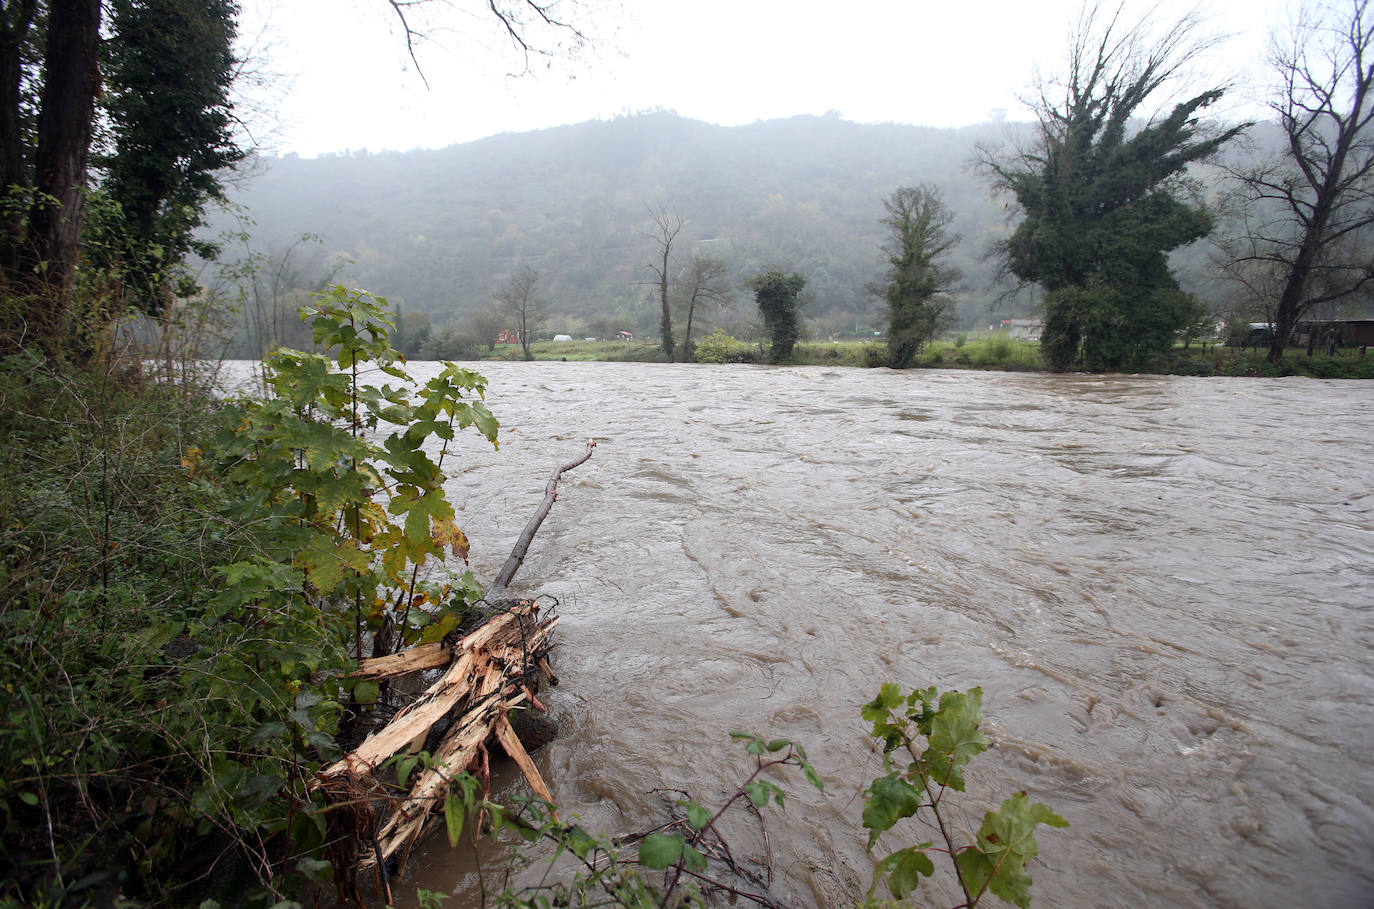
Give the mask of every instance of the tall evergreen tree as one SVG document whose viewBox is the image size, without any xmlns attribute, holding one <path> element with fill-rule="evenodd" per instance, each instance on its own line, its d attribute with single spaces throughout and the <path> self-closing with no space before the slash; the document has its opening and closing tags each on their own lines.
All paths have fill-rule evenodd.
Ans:
<svg viewBox="0 0 1374 909">
<path fill-rule="evenodd" d="M 1040 127 L 1034 146 L 1007 157 L 985 151 L 982 159 L 996 186 L 1013 196 L 1025 216 L 1003 249 L 1010 271 L 1023 282 L 1039 283 L 1046 291 L 1046 321 L 1041 343 L 1047 360 L 1056 371 L 1077 367 L 1100 370 L 1139 366 L 1170 348 L 1176 333 L 1195 314 L 1197 302 L 1181 291 L 1167 263 L 1167 252 L 1207 235 L 1213 224 L 1209 213 L 1190 191 L 1185 168 L 1207 158 L 1246 127 L 1210 130 L 1199 121 L 1203 111 L 1222 97 L 1222 89 L 1209 90 L 1176 104 L 1166 116 L 1141 118 L 1148 99 L 1175 77 L 1185 60 L 1198 49 L 1195 19 L 1185 18 L 1153 42 L 1143 23 L 1123 30 L 1117 13 L 1100 29 L 1096 24 L 1098 9 L 1089 7 L 1081 20 L 1063 85 L 1043 87 L 1035 107 Z"/>
<path fill-rule="evenodd" d="M 906 368 L 943 325 L 949 304 L 948 289 L 960 277 L 959 272 L 941 261 L 961 240 L 961 236 L 948 231 L 954 216 L 945 205 L 937 188 L 924 184 L 917 187 L 900 187 L 883 203 L 888 216 L 881 221 L 889 230 L 889 240 L 883 248 L 889 263 L 885 283 L 873 289 L 887 303 L 889 364 L 895 368 Z"/>
<path fill-rule="evenodd" d="M 221 176 L 245 155 L 234 141 L 230 90 L 236 67 L 233 51 L 238 9 L 232 0 L 114 0 L 112 22 L 115 38 L 108 47 L 105 104 L 113 134 L 112 147 L 97 160 L 104 173 L 102 189 L 122 215 L 114 220 L 124 240 L 119 246 L 102 244 L 100 250 L 111 258 L 125 276 L 129 303 L 155 316 L 164 310 L 173 295 L 193 291 L 186 278 L 178 282 L 176 269 L 191 252 L 210 259 L 216 251 L 211 244 L 195 239 L 207 202 L 223 198 Z"/>
</svg>

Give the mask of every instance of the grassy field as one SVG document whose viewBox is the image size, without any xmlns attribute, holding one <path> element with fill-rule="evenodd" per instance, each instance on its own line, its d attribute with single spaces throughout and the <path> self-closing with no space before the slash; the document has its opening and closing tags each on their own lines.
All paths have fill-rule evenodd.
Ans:
<svg viewBox="0 0 1374 909">
<path fill-rule="evenodd" d="M 1321 378 L 1374 378 L 1374 357 L 1363 356 L 1355 349 L 1337 350 L 1333 357 L 1319 351 L 1309 358 L 1303 349 L 1289 349 L 1280 364 L 1269 364 L 1265 350 L 1242 350 L 1210 343 L 1205 347 L 1195 342 L 1187 349 L 1176 347 L 1171 357 L 1157 365 L 1158 374 L 1246 376 L 1272 376 L 1304 375 Z M 949 336 L 933 342 L 924 349 L 913 367 L 1013 371 L 1040 371 L 1046 369 L 1036 342 L 1014 341 L 1004 334 L 989 334 Z M 535 360 L 667 362 L 659 345 L 646 341 L 575 341 L 537 341 L 531 346 Z M 787 365 L 836 366 L 870 368 L 887 366 L 886 345 L 880 340 L 800 341 Z M 724 362 L 766 363 L 766 345 L 731 339 L 724 352 Z M 505 346 L 482 358 L 490 360 L 523 360 L 520 346 Z"/>
<path fill-rule="evenodd" d="M 666 360 L 659 345 L 653 342 L 597 341 L 576 340 L 572 341 L 534 341 L 530 347 L 534 360 L 601 361 L 612 361 L 623 360 L 649 362 Z M 524 360 L 523 351 L 519 345 L 504 345 L 482 358 L 488 360 Z"/>
</svg>

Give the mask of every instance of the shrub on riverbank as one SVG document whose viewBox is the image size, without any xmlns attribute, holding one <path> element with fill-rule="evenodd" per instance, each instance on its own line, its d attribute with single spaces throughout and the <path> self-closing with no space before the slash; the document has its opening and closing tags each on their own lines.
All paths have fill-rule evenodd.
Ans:
<svg viewBox="0 0 1374 909">
<path fill-rule="evenodd" d="M 722 330 L 718 329 L 696 344 L 695 356 L 696 362 L 711 364 L 734 363 L 760 363 L 766 358 L 761 347 L 737 340 Z"/>
<path fill-rule="evenodd" d="M 4 808 L 0 898 L 17 904 L 108 903 L 116 893 L 159 902 L 176 902 L 176 881 L 195 880 L 216 854 L 233 845 L 233 832 L 272 796 L 256 774 L 228 779 L 228 757 L 291 751 L 290 739 L 255 735 L 262 723 L 230 707 L 224 675 L 236 657 L 261 688 L 277 692 L 276 673 L 260 661 L 262 648 L 244 644 L 268 635 L 261 617 L 224 610 L 216 601 L 223 582 L 217 573 L 249 536 L 219 517 L 226 503 L 223 489 L 199 470 L 195 441 L 207 436 L 213 415 L 205 386 L 152 383 L 132 365 L 93 371 L 55 368 L 32 354 L 18 354 L 0 363 L 0 425 L 7 443 L 0 450 L 0 525 L 0 680 L 9 708 L 0 724 L 0 792 Z M 298 652 L 329 647 L 307 628 L 299 628 Z"/>
<path fill-rule="evenodd" d="M 437 640 L 456 627 L 480 592 L 471 578 L 430 578 L 419 567 L 448 551 L 465 557 L 467 542 L 444 495 L 441 461 L 457 431 L 470 425 L 494 443 L 497 423 L 480 401 L 485 381 L 450 364 L 421 386 L 406 375 L 389 343 L 384 301 L 333 287 L 308 308 L 316 342 L 331 355 L 280 350 L 265 364 L 272 397 L 216 403 L 205 386 L 151 382 L 135 365 L 95 371 L 58 366 L 25 352 L 0 362 L 0 426 L 7 441 L 0 458 L 0 684 L 12 709 L 0 721 L 0 905 L 110 904 L 126 897 L 161 905 L 194 904 L 197 891 L 261 896 L 268 906 L 328 876 L 326 805 L 309 783 L 323 762 L 337 758 L 339 726 L 378 698 L 378 683 L 349 678 L 367 640 L 374 656 L 397 643 Z M 378 388 L 358 379 L 379 372 L 398 384 Z"/>
</svg>

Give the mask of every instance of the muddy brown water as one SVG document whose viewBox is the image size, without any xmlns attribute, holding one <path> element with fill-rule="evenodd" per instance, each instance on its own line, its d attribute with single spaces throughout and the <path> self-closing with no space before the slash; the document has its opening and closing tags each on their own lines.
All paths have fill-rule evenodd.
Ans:
<svg viewBox="0 0 1374 909">
<path fill-rule="evenodd" d="M 1266 380 L 539 362 L 482 365 L 502 425 L 499 453 L 468 440 L 447 465 L 479 578 L 491 578 L 539 500 L 549 471 L 597 438 L 596 456 L 569 475 L 514 587 L 561 598 L 557 688 L 545 692 L 563 735 L 535 756 L 563 812 L 606 834 L 643 830 L 665 819 L 660 787 L 684 789 L 711 803 L 748 769 L 729 731 L 743 728 L 803 741 L 828 785 L 824 797 L 792 778 L 787 810 L 768 812 L 768 844 L 776 895 L 800 906 L 849 906 L 871 881 L 858 790 L 880 767 L 857 711 L 884 681 L 984 691 L 985 728 L 994 747 L 974 762 L 956 826 L 969 836 L 986 808 L 1021 788 L 1071 821 L 1068 830 L 1042 829 L 1032 893 L 1040 906 L 1372 906 L 1374 893 L 1374 383 Z M 458 895 L 449 905 L 476 905 L 477 868 L 438 835 L 421 847 L 405 884 Z M 955 905 L 951 884 L 936 881 L 923 904 Z M 915 825 L 893 847 L 932 835 Z M 524 784 L 506 773 L 501 792 L 519 792 Z"/>
</svg>

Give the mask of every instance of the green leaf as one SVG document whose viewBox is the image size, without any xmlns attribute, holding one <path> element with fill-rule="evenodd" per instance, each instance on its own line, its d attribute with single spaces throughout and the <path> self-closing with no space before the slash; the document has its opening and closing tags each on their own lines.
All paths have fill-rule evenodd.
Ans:
<svg viewBox="0 0 1374 909">
<path fill-rule="evenodd" d="M 757 807 L 763 807 L 767 805 L 770 797 L 770 792 L 767 784 L 760 781 L 757 781 L 743 785 L 743 790 L 753 804 Z"/>
<path fill-rule="evenodd" d="M 453 520 L 454 516 L 453 506 L 446 499 L 442 488 L 427 492 L 411 502 L 406 512 L 404 531 L 406 538 L 413 543 L 430 545 L 432 540 L 431 521 Z"/>
<path fill-rule="evenodd" d="M 323 885 L 332 880 L 333 872 L 332 865 L 327 861 L 306 856 L 297 859 L 296 869 L 308 879 L 318 885 Z"/>
<path fill-rule="evenodd" d="M 820 792 L 824 792 L 824 782 L 812 765 L 808 763 L 803 763 L 802 768 L 805 777 L 810 784 Z"/>
<path fill-rule="evenodd" d="M 988 741 L 979 728 L 981 721 L 981 688 L 972 688 L 967 693 L 947 692 L 941 695 L 939 709 L 934 718 L 928 740 L 929 746 L 923 757 L 934 778 L 959 791 L 965 790 L 961 768 L 973 757 L 987 749 Z"/>
<path fill-rule="evenodd" d="M 915 785 L 902 778 L 900 774 L 893 772 L 884 777 L 875 779 L 867 791 L 868 796 L 863 813 L 863 826 L 871 831 L 867 848 L 872 849 L 880 834 L 888 830 L 900 819 L 913 816 L 919 808 L 924 787 L 918 777 Z"/>
<path fill-rule="evenodd" d="M 935 870 L 934 864 L 924 850 L 931 844 L 927 843 L 922 845 L 908 847 L 890 855 L 877 867 L 891 871 L 888 880 L 888 887 L 895 899 L 902 900 L 916 890 L 921 876 L 929 877 L 933 875 Z"/>
<path fill-rule="evenodd" d="M 250 744 L 259 748 L 271 742 L 285 738 L 287 731 L 286 725 L 279 721 L 269 721 L 260 726 L 251 736 L 249 740 Z"/>
<path fill-rule="evenodd" d="M 596 845 L 596 840 L 580 826 L 574 825 L 562 833 L 562 843 L 580 859 L 584 860 Z"/>
<path fill-rule="evenodd" d="M 419 764 L 419 759 L 418 755 L 406 755 L 397 762 L 396 776 L 397 784 L 400 788 L 405 788 L 410 773 Z"/>
<path fill-rule="evenodd" d="M 888 711 L 896 709 L 902 705 L 903 699 L 900 686 L 894 683 L 885 683 L 881 687 L 877 697 L 863 708 L 863 718 L 869 721 L 884 717 Z"/>
<path fill-rule="evenodd" d="M 307 851 L 313 850 L 323 845 L 326 835 L 326 825 L 324 816 L 321 812 L 313 810 L 297 811 L 292 818 L 290 830 L 292 846 L 297 849 Z"/>
<path fill-rule="evenodd" d="M 639 863 L 652 869 L 663 870 L 671 866 L 681 859 L 685 843 L 682 836 L 653 833 L 645 837 L 640 843 L 639 856 Z"/>
<path fill-rule="evenodd" d="M 18 794 L 21 800 L 30 806 L 36 807 L 39 803 L 39 798 L 34 792 L 25 791 Z"/>
<path fill-rule="evenodd" d="M 425 627 L 419 638 L 419 643 L 432 643 L 442 639 L 460 623 L 462 616 L 455 612 L 448 612 L 440 620 Z"/>
<path fill-rule="evenodd" d="M 370 567 L 370 557 L 348 541 L 337 544 L 332 538 L 316 534 L 307 546 L 297 552 L 297 563 L 308 572 L 311 583 L 318 589 L 326 594 L 333 593 L 346 576 L 359 576 L 367 573 Z"/>
<path fill-rule="evenodd" d="M 768 742 L 766 747 L 768 752 L 773 753 L 780 751 L 790 745 L 790 740 L 783 738 L 777 738 Z"/>
<path fill-rule="evenodd" d="M 452 846 L 456 847 L 461 837 L 464 821 L 464 809 L 462 803 L 451 794 L 446 797 L 444 807 L 445 824 L 449 841 Z"/>
<path fill-rule="evenodd" d="M 1023 907 L 1029 906 L 1031 879 L 1024 869 L 1025 863 L 1039 853 L 1033 830 L 1040 824 L 1056 827 L 1068 827 L 1068 822 L 1041 803 L 1030 803 L 1026 793 L 1021 792 L 1005 800 L 998 811 L 987 813 L 977 835 L 978 849 L 987 856 L 995 870 L 988 885 L 990 890 L 1000 898 Z"/>
<path fill-rule="evenodd" d="M 475 424 L 479 432 L 494 446 L 498 444 L 497 440 L 499 425 L 498 419 L 481 403 L 473 403 L 472 410 Z"/>
<path fill-rule="evenodd" d="M 970 899 L 983 890 L 995 868 L 995 861 L 975 847 L 969 847 L 956 854 L 955 859 L 966 888 L 966 894 Z"/>
<path fill-rule="evenodd" d="M 262 774 L 247 777 L 237 789 L 234 796 L 237 803 L 246 810 L 253 810 L 265 804 L 283 788 L 285 782 L 280 776 L 273 774 Z"/>
<path fill-rule="evenodd" d="M 700 873 L 706 871 L 707 867 L 707 859 L 701 852 L 689 845 L 684 844 L 683 853 L 684 864 L 689 869 L 695 872 Z"/>
<path fill-rule="evenodd" d="M 353 697 L 360 704 L 371 704 L 376 702 L 380 695 L 380 686 L 376 681 L 370 680 L 361 680 L 353 687 Z"/>
<path fill-rule="evenodd" d="M 710 821 L 712 813 L 707 809 L 693 801 L 686 803 L 687 814 L 689 821 L 695 829 L 700 830 L 704 828 Z"/>
</svg>

